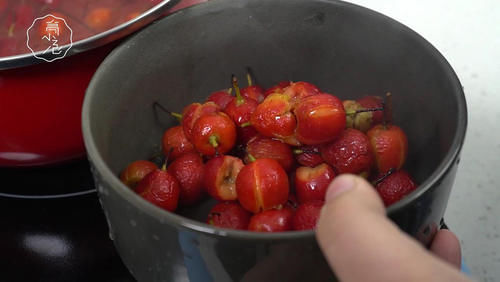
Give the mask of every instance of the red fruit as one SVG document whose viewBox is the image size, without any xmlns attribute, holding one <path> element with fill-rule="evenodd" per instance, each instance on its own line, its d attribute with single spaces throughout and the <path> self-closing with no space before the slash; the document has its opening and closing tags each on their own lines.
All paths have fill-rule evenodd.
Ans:
<svg viewBox="0 0 500 282">
<path fill-rule="evenodd" d="M 197 151 L 207 156 L 212 156 L 217 153 L 224 154 L 231 150 L 235 144 L 236 140 L 236 128 L 234 122 L 225 114 L 221 112 L 201 116 L 196 122 L 193 128 L 192 139 L 193 144 Z"/>
<path fill-rule="evenodd" d="M 320 213 L 321 209 L 324 204 L 324 201 L 312 201 L 299 205 L 292 219 L 293 230 L 306 230 L 315 229 Z"/>
<path fill-rule="evenodd" d="M 156 169 L 156 170 L 145 176 L 138 184 L 135 190 L 139 195 L 148 201 L 161 208 L 172 212 L 177 209 L 180 192 L 180 188 L 177 179 L 165 170 Z"/>
<path fill-rule="evenodd" d="M 102 7 L 101 8 L 97 8 L 92 10 L 86 15 L 85 20 L 86 25 L 92 29 L 100 32 L 110 28 L 113 22 L 112 20 L 113 14 L 110 8 Z"/>
<path fill-rule="evenodd" d="M 69 31 L 63 21 L 56 18 L 61 18 L 67 21 L 68 21 L 68 17 L 66 15 L 56 12 L 51 12 L 49 13 L 53 16 L 49 16 L 45 18 L 39 23 L 38 30 L 38 35 L 41 37 L 51 34 L 51 36 L 55 36 L 60 40 L 66 38 L 65 34 Z M 58 28 L 57 30 L 55 29 L 51 29 L 49 25 L 50 23 L 56 24 Z M 69 43 L 69 41 L 67 42 L 63 42 L 65 43 Z M 62 43 L 60 42 L 58 41 L 58 43 Z M 56 33 L 58 32 L 59 34 Z"/>
<path fill-rule="evenodd" d="M 129 164 L 122 172 L 120 175 L 120 179 L 124 184 L 133 189 L 135 188 L 139 181 L 141 181 L 145 176 L 154 171 L 158 169 L 157 165 L 149 161 L 142 160 L 138 160 Z"/>
<path fill-rule="evenodd" d="M 249 122 L 252 114 L 255 110 L 259 104 L 254 100 L 249 98 L 245 98 L 240 96 L 241 97 L 237 97 L 230 102 L 228 104 L 224 109 L 224 112 L 235 122 L 236 126 L 240 127 L 244 124 Z"/>
<path fill-rule="evenodd" d="M 264 89 L 261 87 L 257 85 L 254 85 L 241 89 L 241 95 L 246 98 L 251 99 L 259 103 L 263 101 L 265 97 L 264 94 Z"/>
<path fill-rule="evenodd" d="M 290 86 L 291 82 L 289 81 L 281 81 L 276 85 L 268 89 L 264 92 L 264 96 L 266 97 L 274 93 L 282 94 L 287 87 Z"/>
<path fill-rule="evenodd" d="M 383 107 L 383 100 L 381 97 L 377 96 L 366 96 L 364 97 L 357 100 L 357 101 L 363 108 L 368 109 L 380 108 Z M 373 125 L 379 124 L 379 123 L 383 122 L 384 116 L 384 115 L 383 111 L 377 111 L 372 113 L 372 119 Z"/>
<path fill-rule="evenodd" d="M 205 193 L 203 184 L 204 176 L 204 166 L 203 161 L 199 154 L 195 153 L 186 153 L 178 158 L 170 164 L 167 171 L 179 181 L 180 188 L 179 204 L 186 206 L 193 205 L 201 200 Z"/>
<path fill-rule="evenodd" d="M 338 174 L 348 173 L 355 174 L 364 174 L 367 176 L 370 171 L 374 161 L 373 154 L 368 137 L 360 131 L 355 129 L 345 129 L 342 133 L 335 141 L 321 146 L 321 153 L 324 160 L 335 169 Z"/>
<path fill-rule="evenodd" d="M 303 146 L 293 151 L 296 155 L 296 159 L 299 164 L 303 166 L 314 167 L 315 167 L 323 163 L 324 161 L 320 153 L 320 149 L 318 146 L 306 145 L 308 146 Z"/>
<path fill-rule="evenodd" d="M 292 230 L 292 223 L 293 211 L 288 208 L 284 208 L 280 209 L 274 209 L 261 212 L 252 216 L 249 223 L 248 228 L 249 231 L 264 232 L 281 232 L 288 231 Z"/>
<path fill-rule="evenodd" d="M 380 173 L 386 173 L 392 168 L 397 170 L 401 168 L 406 160 L 408 148 L 408 143 L 406 135 L 401 128 L 394 125 L 389 125 L 385 126 L 381 124 L 374 127 L 367 132 L 367 135 L 369 139 L 369 143 L 374 154 L 376 167 Z"/>
<path fill-rule="evenodd" d="M 314 145 L 332 141 L 338 137 L 345 127 L 346 118 L 344 108 L 342 102 L 335 96 L 328 94 L 318 94 L 304 98 L 300 101 L 294 111 L 297 122 L 297 127 L 295 133 L 299 142 L 309 145 Z"/>
<path fill-rule="evenodd" d="M 307 97 L 315 95 L 320 94 L 320 92 L 319 88 L 312 84 L 307 82 L 294 82 L 296 83 L 291 83 L 290 86 L 285 89 L 283 93 L 288 96 L 290 97 L 290 102 L 293 104 L 299 103 L 301 100 Z"/>
<path fill-rule="evenodd" d="M 277 161 L 270 159 L 259 159 L 243 167 L 236 180 L 236 188 L 239 202 L 247 210 L 255 213 L 279 207 L 285 204 L 288 198 L 289 188 L 288 178 L 286 173 Z"/>
<path fill-rule="evenodd" d="M 335 173 L 331 167 L 324 163 L 314 168 L 306 167 L 299 167 L 296 172 L 295 177 L 295 189 L 297 196 L 298 202 L 302 204 L 308 202 L 318 200 L 323 201 L 328 187 L 331 182 L 335 177 Z"/>
<path fill-rule="evenodd" d="M 163 151 L 165 155 L 169 154 L 169 159 L 172 160 L 176 159 L 185 153 L 196 152 L 196 151 L 192 143 L 188 141 L 184 133 L 182 126 L 178 125 L 180 126 L 175 126 L 170 128 L 166 130 L 162 138 Z"/>
<path fill-rule="evenodd" d="M 261 104 L 260 103 L 251 117 L 251 123 L 259 133 L 267 137 L 274 137 L 282 140 L 286 143 L 292 145 L 301 145 L 295 138 L 295 129 L 297 125 L 295 117 L 292 111 L 292 105 L 290 102 L 290 97 L 286 95 L 274 93 L 276 94 L 269 95 Z"/>
<path fill-rule="evenodd" d="M 185 107 L 183 110 L 181 123 L 183 127 L 185 135 L 188 140 L 192 141 L 192 134 L 195 123 L 200 117 L 220 111 L 221 108 L 213 102 L 207 102 L 203 104 L 197 103 L 193 103 Z"/>
<path fill-rule="evenodd" d="M 247 126 L 243 127 L 239 126 L 241 127 L 237 127 L 237 133 L 238 143 L 241 144 L 245 145 L 251 140 L 258 136 L 259 134 L 256 129 L 252 126 Z"/>
<path fill-rule="evenodd" d="M 259 136 L 248 142 L 246 149 L 247 154 L 244 159 L 244 163 L 250 163 L 251 161 L 248 154 L 252 155 L 256 159 L 267 158 L 277 160 L 282 167 L 286 171 L 290 171 L 294 164 L 294 160 L 292 151 L 289 145 L 286 144 L 281 141 Z"/>
<path fill-rule="evenodd" d="M 224 155 L 216 157 L 208 161 L 205 166 L 205 174 L 203 182 L 208 193 L 214 198 L 221 201 L 237 200 L 236 183 L 237 177 L 244 165 L 241 159 L 231 156 Z"/>
<path fill-rule="evenodd" d="M 210 95 L 207 99 L 206 102 L 213 102 L 218 105 L 221 109 L 223 109 L 235 98 L 227 91 L 218 91 L 211 94 Z"/>
<path fill-rule="evenodd" d="M 216 205 L 212 208 L 209 214 L 207 219 L 207 223 L 218 227 L 225 228 L 237 229 L 242 230 L 246 230 L 248 226 L 250 220 L 251 214 L 243 208 L 237 203 L 233 202 L 224 202 Z"/>
<path fill-rule="evenodd" d="M 391 174 L 375 186 L 376 189 L 383 201 L 385 206 L 389 206 L 398 201 L 413 191 L 418 187 L 406 171 L 400 170 Z"/>
</svg>

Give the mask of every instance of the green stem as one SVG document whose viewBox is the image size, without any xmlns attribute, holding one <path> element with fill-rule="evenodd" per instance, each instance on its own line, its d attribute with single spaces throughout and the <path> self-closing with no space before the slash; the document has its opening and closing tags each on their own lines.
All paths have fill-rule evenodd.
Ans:
<svg viewBox="0 0 500 282">
<path fill-rule="evenodd" d="M 232 76 L 232 83 L 234 90 L 235 88 L 236 98 L 236 106 L 238 106 L 242 105 L 245 101 L 242 95 L 241 94 L 238 84 L 237 78 L 233 75 Z"/>
<path fill-rule="evenodd" d="M 250 121 L 248 122 L 246 122 L 240 125 L 241 128 L 244 128 L 252 125 Z"/>
<path fill-rule="evenodd" d="M 248 86 L 252 86 L 253 84 L 252 79 L 250 73 L 247 73 L 246 77 L 247 77 Z"/>
<path fill-rule="evenodd" d="M 212 136 L 209 137 L 209 143 L 215 148 L 217 148 L 219 145 L 217 139 L 218 139 L 217 136 L 212 135 Z"/>
<path fill-rule="evenodd" d="M 256 160 L 256 159 L 252 154 L 248 153 L 247 155 L 249 159 L 250 162 L 255 162 Z"/>
</svg>

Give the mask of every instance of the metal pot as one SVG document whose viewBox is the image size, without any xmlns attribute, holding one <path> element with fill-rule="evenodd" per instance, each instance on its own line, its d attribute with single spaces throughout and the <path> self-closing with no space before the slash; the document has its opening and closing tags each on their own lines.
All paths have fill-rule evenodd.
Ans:
<svg viewBox="0 0 500 282">
<path fill-rule="evenodd" d="M 76 42 L 71 47 L 64 58 L 50 63 L 37 59 L 26 47 L 25 54 L 0 58 L 0 166 L 30 166 L 51 164 L 78 158 L 86 155 L 81 132 L 81 109 L 85 91 L 91 78 L 98 66 L 119 40 L 146 25 L 163 14 L 179 0 L 165 0 L 137 17 L 106 31 Z M 62 47 L 65 51 L 70 45 Z M 41 51 L 34 54 L 41 56 Z"/>
<path fill-rule="evenodd" d="M 148 203 L 120 182 L 116 175 L 131 161 L 150 157 L 159 147 L 163 131 L 176 122 L 166 117 L 157 121 L 152 110 L 152 102 L 156 100 L 175 112 L 190 102 L 204 100 L 211 91 L 227 87 L 231 72 L 243 77 L 245 66 L 252 66 L 261 85 L 268 86 L 285 79 L 310 81 L 325 91 L 344 99 L 370 95 L 381 95 L 390 90 L 394 95 L 394 121 L 406 131 L 409 141 L 409 156 L 407 168 L 421 186 L 403 200 L 387 208 L 388 215 L 400 228 L 427 245 L 439 228 L 453 183 L 466 130 L 466 104 L 461 85 L 450 65 L 432 45 L 413 31 L 388 17 L 358 6 L 339 1 L 309 0 L 214 0 L 170 16 L 152 25 L 128 40 L 112 52 L 96 72 L 87 91 L 83 109 L 83 134 L 100 197 L 116 247 L 124 262 L 139 281 L 326 281 L 335 280 L 318 247 L 312 231 L 264 234 L 215 228 L 203 223 L 210 206 L 209 202 L 177 214 L 167 212 Z"/>
</svg>

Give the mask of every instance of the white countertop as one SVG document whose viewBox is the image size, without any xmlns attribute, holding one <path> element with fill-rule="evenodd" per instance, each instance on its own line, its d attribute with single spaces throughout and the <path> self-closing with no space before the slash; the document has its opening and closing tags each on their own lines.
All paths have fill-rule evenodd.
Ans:
<svg viewBox="0 0 500 282">
<path fill-rule="evenodd" d="M 394 0 L 353 0 L 352 2 L 375 10 L 393 18 L 415 30 L 435 46 L 448 60 L 461 80 L 466 96 L 469 114 L 467 137 L 463 148 L 461 161 L 445 217 L 446 222 L 461 240 L 463 256 L 474 277 L 481 281 L 500 281 L 500 1 L 496 0 L 463 1 L 439 0 L 400 1 Z"/>
</svg>

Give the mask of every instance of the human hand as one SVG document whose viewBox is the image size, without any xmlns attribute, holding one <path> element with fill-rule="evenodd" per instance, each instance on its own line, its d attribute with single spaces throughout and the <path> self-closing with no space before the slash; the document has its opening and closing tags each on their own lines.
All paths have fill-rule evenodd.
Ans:
<svg viewBox="0 0 500 282">
<path fill-rule="evenodd" d="M 442 230 L 437 233 L 429 251 L 412 238 L 403 232 L 391 221 L 386 217 L 385 208 L 381 200 L 372 186 L 362 178 L 351 175 L 340 175 L 330 185 L 327 192 L 323 209 L 317 226 L 316 235 L 320 246 L 329 264 L 340 281 L 471 281 L 459 272 L 461 260 L 460 244 L 455 235 L 447 230 Z"/>
</svg>

